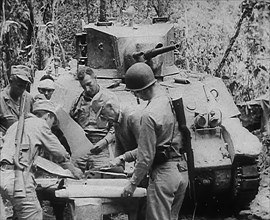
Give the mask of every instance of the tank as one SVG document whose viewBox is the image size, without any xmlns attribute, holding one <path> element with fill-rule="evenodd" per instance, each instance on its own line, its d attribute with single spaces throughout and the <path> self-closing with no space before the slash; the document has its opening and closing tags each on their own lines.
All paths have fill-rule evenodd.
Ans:
<svg viewBox="0 0 270 220">
<path fill-rule="evenodd" d="M 93 24 L 85 26 L 83 34 L 79 34 L 76 38 L 77 45 L 84 44 L 83 54 L 80 46 L 77 47 L 77 59 L 83 61 L 97 72 L 98 78 L 112 78 L 124 79 L 125 71 L 136 62 L 145 62 L 153 69 L 155 77 L 159 79 L 161 85 L 175 97 L 182 97 L 187 126 L 191 133 L 191 144 L 194 158 L 191 162 L 194 168 L 189 172 L 193 178 L 189 191 L 193 196 L 197 203 L 205 203 L 207 198 L 214 199 L 219 197 L 231 202 L 237 210 L 246 208 L 255 196 L 259 185 L 259 174 L 257 166 L 257 160 L 261 150 L 261 144 L 257 137 L 244 128 L 239 119 L 240 113 L 225 85 L 221 79 L 207 75 L 199 74 L 183 74 L 174 64 L 174 50 L 179 48 L 179 44 L 175 44 L 173 24 L 165 23 L 157 23 L 148 25 L 139 25 L 135 27 L 123 26 L 97 26 Z M 124 90 L 124 85 L 120 84 L 117 88 L 113 89 L 123 102 L 129 102 L 133 105 L 138 105 L 135 98 Z"/>
<path fill-rule="evenodd" d="M 187 200 L 200 204 L 206 204 L 211 200 L 226 200 L 237 210 L 246 208 L 257 193 L 259 182 L 259 174 L 257 166 L 257 160 L 262 146 L 258 138 L 243 127 L 239 119 L 240 113 L 222 79 L 205 74 L 191 74 L 177 68 L 174 63 L 174 50 L 180 47 L 174 40 L 174 29 L 172 24 L 164 23 L 155 24 L 132 27 L 124 26 L 98 26 L 91 24 L 84 27 L 85 32 L 76 35 L 77 57 L 79 64 L 89 66 L 97 73 L 98 83 L 114 92 L 124 104 L 131 105 L 140 109 L 144 107 L 146 103 L 136 98 L 129 92 L 125 90 L 124 78 L 126 70 L 136 62 L 146 62 L 152 69 L 162 88 L 168 91 L 173 99 L 182 99 L 187 126 L 190 132 L 192 157 L 188 160 L 189 165 L 190 183 L 186 195 Z M 56 81 L 57 86 L 53 97 L 68 113 L 73 99 L 82 92 L 79 82 L 72 76 L 67 74 L 59 77 Z"/>
</svg>

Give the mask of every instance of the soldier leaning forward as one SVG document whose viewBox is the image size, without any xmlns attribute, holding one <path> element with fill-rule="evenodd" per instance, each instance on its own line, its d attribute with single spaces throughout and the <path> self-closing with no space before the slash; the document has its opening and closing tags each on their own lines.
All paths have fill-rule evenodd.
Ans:
<svg viewBox="0 0 270 220">
<path fill-rule="evenodd" d="M 37 198 L 35 188 L 36 188 L 32 166 L 35 159 L 39 154 L 41 150 L 45 150 L 52 154 L 62 167 L 69 169 L 76 178 L 79 178 L 83 175 L 79 169 L 74 167 L 70 160 L 70 156 L 65 149 L 60 143 L 56 136 L 51 133 L 51 128 L 57 120 L 53 103 L 47 100 L 42 100 L 33 104 L 33 113 L 36 115 L 29 114 L 24 123 L 24 133 L 23 131 L 20 152 L 21 156 L 19 159 L 20 165 L 24 167 L 21 177 L 23 179 L 16 178 L 15 161 L 16 161 L 15 156 L 16 149 L 15 138 L 17 131 L 18 122 L 14 123 L 8 130 L 4 138 L 4 142 L 0 158 L 0 191 L 2 196 L 10 200 L 14 208 L 15 213 L 18 217 L 19 220 L 37 220 L 42 219 L 42 210 L 39 202 Z M 20 182 L 24 184 L 18 186 L 21 187 L 22 191 L 25 190 L 25 195 L 17 197 L 14 193 L 18 191 L 16 182 Z"/>
</svg>

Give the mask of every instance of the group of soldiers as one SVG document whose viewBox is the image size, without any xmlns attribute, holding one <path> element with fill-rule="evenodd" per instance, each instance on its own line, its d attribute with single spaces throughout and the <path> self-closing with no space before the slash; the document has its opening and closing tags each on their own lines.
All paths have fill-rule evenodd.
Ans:
<svg viewBox="0 0 270 220">
<path fill-rule="evenodd" d="M 38 85 L 39 94 L 33 97 L 25 90 L 30 82 L 29 77 L 29 70 L 26 66 L 20 65 L 12 67 L 9 85 L 0 92 L 0 124 L 3 135 L 3 141 L 0 146 L 0 190 L 1 194 L 0 203 L 1 212 L 0 218 L 5 220 L 2 198 L 10 200 L 14 213 L 18 219 L 30 219 L 37 220 L 42 219 L 42 209 L 36 194 L 33 163 L 38 155 L 42 155 L 44 151 L 50 154 L 64 168 L 70 170 L 74 177 L 78 179 L 83 178 L 85 171 L 100 167 L 107 163 L 111 166 L 124 168 L 125 162 L 135 161 L 135 167 L 132 176 L 129 180 L 129 184 L 125 186 L 122 193 L 122 197 L 131 197 L 137 186 L 141 186 L 143 179 L 148 178 L 145 216 L 138 218 L 147 220 L 168 219 L 177 220 L 188 183 L 188 176 L 186 160 L 181 151 L 183 135 L 180 131 L 174 107 L 170 96 L 159 84 L 155 78 L 152 70 L 146 63 L 136 63 L 129 68 L 125 75 L 126 89 L 130 91 L 138 98 L 148 102 L 146 107 L 139 111 L 122 103 L 114 93 L 100 86 L 97 81 L 97 77 L 92 69 L 86 66 L 80 66 L 76 77 L 79 81 L 83 91 L 74 101 L 70 110 L 69 114 L 83 129 L 87 137 L 93 144 L 88 154 L 78 158 L 75 162 L 71 160 L 71 152 L 68 144 L 57 124 L 56 104 L 50 100 L 54 90 L 54 79 L 48 75 L 43 77 Z M 23 182 L 24 195 L 18 194 L 18 182 Z M 110 150 L 114 142 L 114 151 Z M 23 175 L 17 175 L 19 170 Z M 23 181 L 17 180 L 21 177 Z"/>
</svg>

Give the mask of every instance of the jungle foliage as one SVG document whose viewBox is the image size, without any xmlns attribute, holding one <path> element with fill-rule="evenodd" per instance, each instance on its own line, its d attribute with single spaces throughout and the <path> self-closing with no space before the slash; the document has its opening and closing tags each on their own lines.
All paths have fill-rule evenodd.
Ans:
<svg viewBox="0 0 270 220">
<path fill-rule="evenodd" d="M 188 72 L 204 72 L 222 78 L 225 82 L 237 103 L 253 99 L 267 92 L 269 82 L 270 36 L 270 0 L 159 0 L 111 0 L 106 2 L 106 11 L 107 19 L 125 26 L 127 21 L 123 11 L 131 5 L 136 8 L 135 23 L 150 23 L 152 17 L 167 16 L 170 22 L 175 24 L 175 35 L 176 41 L 182 44 L 176 56 L 176 63 L 181 70 Z M 7 85 L 9 72 L 11 65 L 24 63 L 32 67 L 33 71 L 37 69 L 43 69 L 46 65 L 47 60 L 54 56 L 60 56 L 64 66 L 67 58 L 75 57 L 74 37 L 76 33 L 81 32 L 83 23 L 96 22 L 99 17 L 100 0 L 0 0 L 1 6 L 0 16 L 1 20 L 0 45 L 1 50 L 0 57 L 0 70 L 2 86 Z"/>
</svg>

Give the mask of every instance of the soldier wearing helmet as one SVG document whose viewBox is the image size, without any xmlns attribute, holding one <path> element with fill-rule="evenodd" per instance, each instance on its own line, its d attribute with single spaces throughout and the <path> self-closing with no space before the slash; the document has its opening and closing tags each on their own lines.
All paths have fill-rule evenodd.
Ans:
<svg viewBox="0 0 270 220">
<path fill-rule="evenodd" d="M 42 219 L 42 210 L 35 191 L 34 170 L 32 167 L 34 161 L 41 152 L 43 150 L 50 153 L 60 164 L 63 168 L 69 169 L 75 178 L 82 178 L 82 173 L 80 169 L 74 167 L 71 161 L 70 156 L 65 149 L 60 143 L 56 136 L 51 133 L 51 128 L 57 120 L 54 104 L 47 100 L 42 100 L 34 103 L 33 107 L 33 111 L 35 115 L 29 114 L 24 123 L 21 145 L 21 155 L 19 160 L 24 168 L 23 174 L 24 186 L 26 193 L 25 197 L 14 197 L 14 176 L 15 171 L 14 158 L 16 149 L 15 144 L 15 138 L 17 131 L 18 121 L 11 126 L 10 126 L 4 138 L 4 143 L 0 155 L 0 187 L 1 195 L 10 200 L 18 218 L 19 219 L 35 220 Z"/>
<path fill-rule="evenodd" d="M 184 197 L 188 181 L 187 165 L 183 155 L 180 154 L 182 136 L 178 128 L 177 120 L 172 106 L 171 99 L 167 93 L 157 83 L 152 70 L 146 63 L 136 63 L 128 69 L 125 76 L 126 88 L 135 94 L 135 96 L 148 101 L 148 103 L 142 114 L 141 124 L 138 145 L 137 161 L 134 172 L 129 184 L 124 189 L 122 195 L 125 197 L 131 196 L 138 185 L 148 171 L 150 175 L 149 184 L 147 191 L 147 202 L 146 219 L 156 220 L 163 219 L 170 219 L 177 220 L 178 216 Z"/>
<path fill-rule="evenodd" d="M 0 92 L 0 132 L 6 133 L 5 132 L 12 124 L 18 120 L 19 116 L 19 109 L 22 95 L 26 95 L 26 102 L 25 107 L 26 113 L 31 111 L 32 106 L 33 102 L 33 98 L 26 90 L 27 86 L 31 83 L 30 69 L 26 66 L 23 65 L 11 66 L 10 84 L 1 91 Z"/>
</svg>

